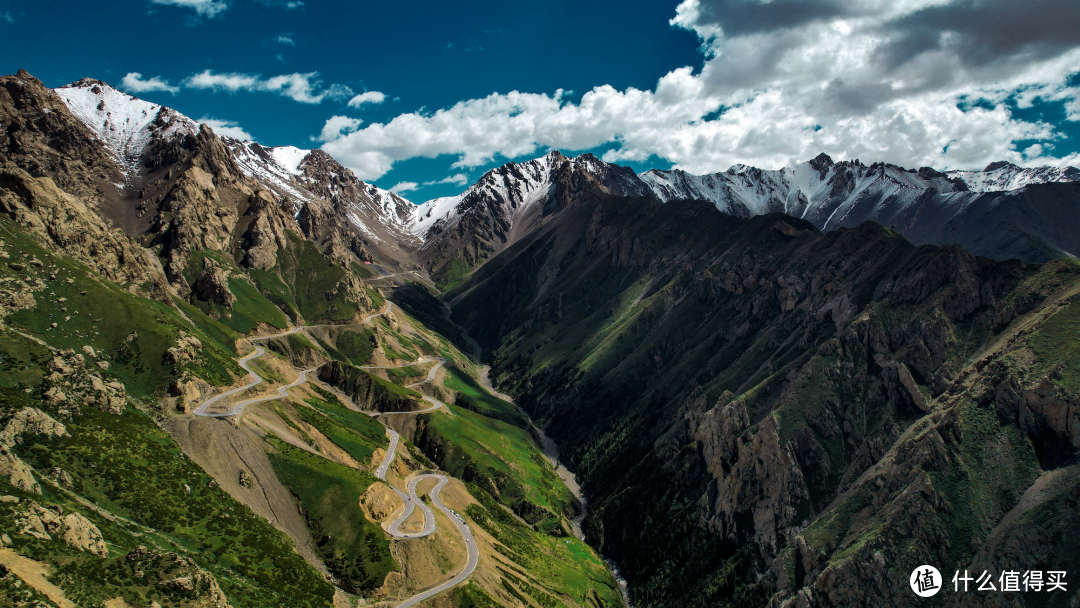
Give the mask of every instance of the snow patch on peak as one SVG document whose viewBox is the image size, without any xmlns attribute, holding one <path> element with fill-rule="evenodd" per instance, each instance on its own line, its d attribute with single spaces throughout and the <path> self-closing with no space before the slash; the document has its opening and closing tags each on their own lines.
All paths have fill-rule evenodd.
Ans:
<svg viewBox="0 0 1080 608">
<path fill-rule="evenodd" d="M 456 209 L 466 194 L 437 198 L 425 202 L 417 206 L 414 217 L 407 230 L 416 237 L 423 238 L 434 225 L 441 221 L 447 225 L 454 224 L 460 216 Z"/>
<path fill-rule="evenodd" d="M 300 173 L 299 167 L 302 162 L 311 152 L 311 150 L 305 150 L 290 146 L 280 146 L 268 149 L 278 165 L 290 173 L 296 175 Z"/>
<path fill-rule="evenodd" d="M 418 206 L 414 220 L 408 228 L 409 232 L 422 239 L 434 228 L 439 227 L 441 232 L 455 225 L 465 213 L 474 206 L 473 202 L 481 198 L 495 201 L 498 205 L 500 214 L 509 219 L 511 225 L 520 214 L 537 203 L 547 202 L 554 189 L 553 172 L 566 160 L 577 161 L 577 159 L 567 159 L 556 149 L 541 157 L 519 163 L 511 162 L 490 170 L 460 195 L 432 199 Z"/>
<path fill-rule="evenodd" d="M 313 195 L 295 182 L 294 177 L 300 173 L 298 168 L 302 161 L 311 151 L 290 147 L 267 148 L 253 141 L 241 141 L 227 137 L 221 137 L 232 152 L 235 159 L 243 172 L 268 186 L 289 200 L 294 216 L 302 207 L 303 203 L 315 199 Z"/>
<path fill-rule="evenodd" d="M 1080 181 L 1080 170 L 1073 167 L 1054 167 L 1048 166 L 1024 168 L 1005 162 L 994 162 L 981 171 L 950 171 L 946 173 L 951 177 L 962 179 L 970 190 L 978 192 L 993 192 L 1019 190 L 1029 186 L 1048 183 Z"/>
<path fill-rule="evenodd" d="M 199 127 L 195 121 L 169 108 L 145 101 L 122 92 L 100 81 L 92 79 L 84 79 L 54 90 L 72 113 L 76 117 L 93 131 L 123 168 L 127 178 L 137 173 L 140 158 L 153 141 L 171 138 L 175 136 L 198 133 Z"/>
<path fill-rule="evenodd" d="M 459 195 L 434 199 L 421 204 L 417 210 L 416 219 L 409 227 L 411 233 L 426 240 L 453 227 L 466 214 L 483 203 L 481 213 L 490 213 L 498 216 L 501 225 L 513 228 L 528 210 L 548 203 L 555 193 L 555 173 L 568 162 L 579 170 L 590 174 L 614 194 L 629 196 L 642 196 L 648 194 L 648 188 L 631 169 L 607 163 L 588 153 L 575 157 L 567 157 L 557 150 L 552 150 L 543 156 L 523 162 L 510 162 L 486 172 L 481 178 Z"/>
</svg>

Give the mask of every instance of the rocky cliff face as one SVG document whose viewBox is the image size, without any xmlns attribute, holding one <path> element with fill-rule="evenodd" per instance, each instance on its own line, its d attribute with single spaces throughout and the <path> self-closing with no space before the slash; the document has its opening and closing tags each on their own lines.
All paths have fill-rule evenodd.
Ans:
<svg viewBox="0 0 1080 608">
<path fill-rule="evenodd" d="M 168 284 L 159 265 L 128 236 L 116 230 L 104 220 L 104 212 L 119 195 L 115 182 L 122 181 L 122 168 L 99 143 L 93 133 L 70 113 L 61 99 L 24 70 L 15 75 L 0 77 L 0 120 L 5 126 L 0 132 L 0 155 L 4 163 L 0 171 L 0 209 L 43 239 L 108 278 L 159 298 L 165 297 Z"/>
<path fill-rule="evenodd" d="M 621 563 L 636 601 L 653 606 L 718 605 L 759 606 L 908 605 L 907 575 L 921 563 L 939 564 L 942 571 L 1013 560 L 1033 568 L 1049 554 L 1072 566 L 1074 558 L 1056 551 L 1059 543 L 1021 514 L 1040 512 L 1060 526 L 1068 525 L 1076 478 L 1076 365 L 1063 362 L 1067 327 L 1075 328 L 1080 269 L 1065 259 L 1043 267 L 980 258 L 955 247 L 915 247 L 899 234 L 872 223 L 821 234 L 809 223 L 778 214 L 741 220 L 717 213 L 711 204 L 624 199 L 598 191 L 580 198 L 558 217 L 501 253 L 465 284 L 453 312 L 493 354 L 500 385 L 544 423 L 576 468 L 591 499 L 587 535 Z M 1036 538 L 1042 543 L 1023 550 L 1003 539 Z"/>
<path fill-rule="evenodd" d="M 392 266 L 407 260 L 420 241 L 405 229 L 415 213 L 415 205 L 395 194 L 359 180 L 352 172 L 321 150 L 303 150 L 289 147 L 267 148 L 255 142 L 243 142 L 226 138 L 226 142 L 243 171 L 271 188 L 296 217 L 305 235 L 320 244 L 337 261 L 343 263 L 350 259 L 373 260 Z"/>
<path fill-rule="evenodd" d="M 394 394 L 378 383 L 371 376 L 354 366 L 336 361 L 331 361 L 319 368 L 318 375 L 319 379 L 340 390 L 351 398 L 355 405 L 369 411 L 385 412 L 394 411 L 411 411 L 427 408 L 423 403 L 410 397 Z"/>
<path fill-rule="evenodd" d="M 192 251 L 224 251 L 240 258 L 242 263 L 252 268 L 266 269 L 274 265 L 277 250 L 285 246 L 288 232 L 300 232 L 295 222 L 281 210 L 272 194 L 242 172 L 223 143 L 206 126 L 198 134 L 169 142 L 155 152 L 161 154 L 168 165 L 148 167 L 149 175 L 165 172 L 164 176 L 149 182 L 142 191 L 144 207 L 154 214 L 146 238 L 150 246 L 160 245 L 168 277 L 175 283 L 182 282 Z"/>
</svg>

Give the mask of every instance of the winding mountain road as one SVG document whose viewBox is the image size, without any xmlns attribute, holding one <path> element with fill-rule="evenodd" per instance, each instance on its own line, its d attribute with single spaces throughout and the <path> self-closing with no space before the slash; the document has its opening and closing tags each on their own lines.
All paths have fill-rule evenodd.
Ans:
<svg viewBox="0 0 1080 608">
<path fill-rule="evenodd" d="M 387 527 L 387 532 L 397 538 L 405 539 L 426 537 L 436 530 L 435 514 L 416 494 L 416 485 L 426 478 L 436 479 L 437 483 L 429 493 L 433 505 L 445 514 L 458 530 L 466 544 L 467 558 L 465 566 L 451 579 L 411 597 L 399 604 L 396 608 L 408 608 L 455 586 L 472 574 L 479 562 L 479 552 L 470 530 L 462 518 L 442 503 L 439 496 L 440 491 L 450 481 L 446 476 L 430 473 L 414 476 L 407 485 L 407 492 L 393 486 L 385 478 L 400 441 L 400 434 L 383 423 L 390 440 L 383 460 L 376 472 L 376 476 L 390 487 L 406 505 L 403 513 Z M 255 351 L 237 360 L 241 368 L 248 372 L 250 381 L 243 386 L 223 392 L 203 402 L 193 413 L 198 416 L 222 418 L 241 414 L 246 405 L 285 398 L 289 389 L 307 381 L 307 374 L 315 369 L 301 370 L 296 381 L 278 389 L 278 394 L 251 398 L 234 404 L 226 411 L 209 413 L 208 409 L 227 397 L 244 392 L 262 383 L 264 379 L 249 366 L 249 362 L 265 355 L 267 351 L 262 346 L 256 345 Z M 447 363 L 445 358 L 425 356 L 416 362 L 398 366 L 366 366 L 361 369 L 393 369 L 437 361 L 424 380 L 405 386 L 410 388 L 434 381 L 437 371 Z M 424 516 L 424 528 L 418 533 L 402 533 L 400 527 L 418 507 Z M 426 395 L 420 395 L 433 406 L 425 410 L 394 412 L 365 412 L 374 417 L 396 414 L 419 414 L 432 412 L 445 406 L 439 401 Z M 279 334 L 247 338 L 251 342 L 269 340 L 289 335 L 305 329 L 324 326 L 298 326 Z M 367 325 L 373 318 L 389 313 L 393 304 L 388 300 L 386 310 L 367 316 L 362 322 Z"/>
<path fill-rule="evenodd" d="M 315 370 L 311 369 L 301 371 L 297 380 L 287 386 L 279 388 L 278 395 L 261 397 L 250 399 L 233 404 L 232 408 L 225 412 L 208 412 L 207 409 L 226 397 L 243 392 L 260 384 L 265 380 L 248 365 L 249 361 L 265 355 L 267 351 L 261 346 L 256 345 L 256 350 L 237 361 L 240 367 L 247 371 L 251 380 L 248 384 L 219 394 L 205 401 L 194 411 L 194 415 L 209 417 L 226 417 L 240 414 L 245 406 L 254 403 L 278 399 L 286 396 L 288 389 L 305 382 L 308 373 Z M 299 326 L 282 333 L 266 336 L 248 338 L 249 342 L 264 341 L 290 335 L 304 329 L 306 326 Z"/>
</svg>

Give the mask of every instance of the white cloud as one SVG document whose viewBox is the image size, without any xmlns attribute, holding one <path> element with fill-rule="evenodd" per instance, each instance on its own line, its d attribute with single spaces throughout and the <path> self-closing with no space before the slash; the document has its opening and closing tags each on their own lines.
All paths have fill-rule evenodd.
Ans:
<svg viewBox="0 0 1080 608">
<path fill-rule="evenodd" d="M 205 124 L 211 128 L 218 136 L 226 136 L 243 141 L 249 141 L 254 139 L 253 136 L 240 127 L 236 121 L 222 120 L 205 116 L 197 121 L 201 124 Z"/>
<path fill-rule="evenodd" d="M 186 87 L 200 89 L 224 90 L 230 92 L 234 92 L 242 90 L 257 90 L 261 82 L 260 77 L 256 75 L 237 73 L 213 73 L 210 69 L 191 76 L 183 82 Z"/>
<path fill-rule="evenodd" d="M 408 181 L 400 182 L 389 189 L 394 192 L 401 193 L 415 191 L 423 187 L 445 184 L 452 184 L 462 186 L 468 183 L 468 176 L 462 173 L 452 175 L 440 180 L 427 181 L 422 183 Z"/>
<path fill-rule="evenodd" d="M 413 191 L 417 190 L 421 186 L 415 182 L 407 182 L 401 182 L 395 185 L 390 188 L 391 191 L 397 193 L 401 193 Z"/>
<path fill-rule="evenodd" d="M 121 87 L 126 91 L 130 93 L 161 92 L 168 92 L 174 94 L 180 91 L 178 87 L 169 85 L 168 81 L 155 76 L 144 80 L 141 73 L 136 72 L 132 72 L 125 75 L 121 82 Z"/>
<path fill-rule="evenodd" d="M 212 18 L 219 13 L 223 11 L 228 7 L 228 3 L 224 0 L 151 0 L 152 4 L 177 6 L 194 10 L 196 14 L 203 17 Z"/>
<path fill-rule="evenodd" d="M 9 23 L 14 23 L 15 21 L 14 17 L 9 13 L 0 13 L 0 20 L 3 20 Z"/>
<path fill-rule="evenodd" d="M 365 104 L 380 104 L 384 102 L 386 97 L 383 93 L 376 91 L 370 91 L 354 96 L 348 103 L 348 107 L 360 107 Z"/>
<path fill-rule="evenodd" d="M 185 79 L 184 87 L 228 92 L 247 91 L 273 92 L 302 103 L 317 104 L 326 99 L 341 99 L 352 95 L 353 91 L 345 85 L 335 84 L 323 88 L 322 81 L 318 79 L 318 72 L 285 74 L 264 79 L 259 74 L 231 73 L 214 73 L 209 69 Z"/>
<path fill-rule="evenodd" d="M 462 186 L 469 182 L 467 174 L 459 173 L 447 177 L 441 180 L 425 182 L 424 186 L 443 184 L 452 184 Z"/>
<path fill-rule="evenodd" d="M 571 104 L 563 91 L 547 94 L 513 92 L 463 101 L 433 113 L 421 111 L 402 114 L 385 123 L 323 130 L 324 148 L 366 180 L 378 178 L 401 159 L 456 155 L 455 167 L 475 167 L 500 157 L 517 158 L 551 148 L 582 150 L 613 142 L 618 145 L 604 155 L 606 161 L 645 161 L 655 155 L 693 173 L 718 172 L 738 162 L 773 168 L 809 159 L 824 150 L 833 157 L 892 162 L 908 167 L 979 168 L 996 159 L 1025 164 L 1060 162 L 1052 152 L 1063 136 L 1053 125 L 1022 120 L 1010 110 L 1007 101 L 1060 103 L 1071 120 L 1080 120 L 1080 88 L 1067 84 L 1080 67 L 1080 41 L 1073 27 L 1080 15 L 1076 7 L 1052 11 L 1022 10 L 1023 27 L 1013 27 L 1000 17 L 1016 7 L 1005 0 L 983 0 L 979 11 L 960 11 L 971 3 L 942 0 L 808 0 L 801 5 L 814 10 L 791 11 L 791 1 L 684 0 L 671 24 L 695 31 L 701 39 L 706 58 L 700 70 L 682 66 L 661 77 L 652 91 L 597 86 Z M 1041 24 L 1047 36 L 1033 36 Z M 930 30 L 930 40 L 919 35 Z"/>
<path fill-rule="evenodd" d="M 291 46 L 295 46 L 295 42 L 293 38 L 289 35 L 282 34 L 276 37 L 275 40 L 276 43 L 289 45 Z"/>
<path fill-rule="evenodd" d="M 336 139 L 343 135 L 357 130 L 362 123 L 362 120 L 344 116 L 332 116 L 325 124 L 318 138 L 312 138 L 318 141 L 328 141 Z"/>
</svg>

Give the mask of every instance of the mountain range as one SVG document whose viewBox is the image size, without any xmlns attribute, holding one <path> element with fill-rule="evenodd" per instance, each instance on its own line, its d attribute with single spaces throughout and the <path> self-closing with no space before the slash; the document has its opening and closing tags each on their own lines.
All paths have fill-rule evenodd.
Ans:
<svg viewBox="0 0 1080 608">
<path fill-rule="evenodd" d="M 0 79 L 0 528 L 0 593 L 15 605 L 204 606 L 517 606 L 782 607 L 911 605 L 909 574 L 924 563 L 950 571 L 1077 570 L 1080 484 L 1080 264 L 1080 169 L 991 164 L 980 171 L 946 171 L 819 157 L 778 171 L 741 166 L 699 177 L 677 170 L 635 171 L 586 154 L 571 158 L 557 151 L 490 170 L 460 194 L 418 204 L 364 181 L 325 152 L 219 137 L 206 125 L 88 78 L 54 90 L 23 71 Z M 1075 606 L 1080 594 L 1074 587 L 1056 594 L 941 594 L 936 601 L 949 606 Z M 617 561 L 629 593 L 625 597 L 604 559 Z"/>
<path fill-rule="evenodd" d="M 974 253 L 1002 260 L 1011 257 L 1036 262 L 1080 252 L 1070 217 L 1080 171 L 1073 167 L 1021 167 L 1005 162 L 993 163 L 980 171 L 938 171 L 931 168 L 907 169 L 886 163 L 862 164 L 859 160 L 835 162 L 825 154 L 789 168 L 770 171 L 738 164 L 723 172 L 698 176 L 679 170 L 651 170 L 638 175 L 628 168 L 607 163 L 589 154 L 570 159 L 555 151 L 532 161 L 506 164 L 488 172 L 459 195 L 431 200 L 415 205 L 395 193 L 362 182 L 325 152 L 285 146 L 274 148 L 223 138 L 241 171 L 277 193 L 300 222 L 322 231 L 329 215 L 334 215 L 334 223 L 352 228 L 335 235 L 341 245 L 379 249 L 383 258 L 400 260 L 419 248 L 419 258 L 434 271 L 461 248 L 462 261 L 471 268 L 533 228 L 555 201 L 556 184 L 571 171 L 587 174 L 616 195 L 638 197 L 652 195 L 661 201 L 702 200 L 712 202 L 722 212 L 741 217 L 781 212 L 809 221 L 822 231 L 855 226 L 869 219 L 897 230 L 917 244 L 959 244 Z M 74 115 L 93 130 L 122 168 L 124 180 L 137 179 L 139 161 L 156 142 L 199 132 L 197 123 L 175 111 L 128 96 L 99 81 L 86 79 L 55 90 Z"/>
</svg>

